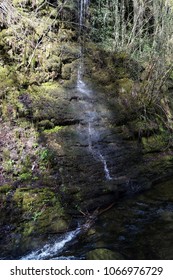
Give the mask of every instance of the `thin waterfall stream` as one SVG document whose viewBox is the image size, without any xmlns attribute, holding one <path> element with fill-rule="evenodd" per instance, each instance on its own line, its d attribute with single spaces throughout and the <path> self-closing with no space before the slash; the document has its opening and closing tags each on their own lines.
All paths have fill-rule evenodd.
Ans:
<svg viewBox="0 0 173 280">
<path fill-rule="evenodd" d="M 109 1 L 101 5 L 101 1 L 78 0 L 74 1 L 59 1 L 56 6 L 49 1 L 44 5 L 35 5 L 31 10 L 26 2 L 20 10 L 33 15 L 36 6 L 39 21 L 33 26 L 27 25 L 27 31 L 35 35 L 37 41 L 38 33 L 42 34 L 36 47 L 31 67 L 27 71 L 28 75 L 27 80 L 22 71 L 27 69 L 26 65 L 30 59 L 30 50 L 34 43 L 27 46 L 26 61 L 16 70 L 22 81 L 17 83 L 8 75 L 9 90 L 2 93 L 1 119 L 2 123 L 0 145 L 1 156 L 0 161 L 0 205 L 2 216 L 0 220 L 0 259 L 42 260 L 108 260 L 173 259 L 173 196 L 172 161 L 173 153 L 170 146 L 168 151 L 162 148 L 162 137 L 159 124 L 155 126 L 151 109 L 151 120 L 146 121 L 138 118 L 139 113 L 134 106 L 141 100 L 133 101 L 144 80 L 140 78 L 144 71 L 138 64 L 123 53 L 108 51 L 107 43 L 111 42 L 106 39 L 102 47 L 100 42 L 106 33 L 112 23 L 110 15 L 113 11 Z M 6 57 L 3 51 L 7 49 L 9 32 L 5 23 L 1 29 L 4 40 L 2 47 L 2 74 L 11 73 L 11 65 L 15 69 L 16 62 L 22 59 L 22 46 L 19 41 L 14 41 L 15 50 Z M 46 24 L 34 27 L 45 18 Z M 107 19 L 107 24 L 104 31 L 101 25 Z M 107 12 L 103 20 L 99 17 Z M 167 105 L 166 99 L 162 104 Z"/>
<path fill-rule="evenodd" d="M 99 137 L 99 133 L 94 127 L 95 120 L 99 119 L 99 115 L 96 111 L 93 103 L 92 102 L 92 98 L 94 98 L 94 92 L 85 82 L 83 78 L 84 71 L 83 52 L 83 48 L 80 44 L 80 61 L 78 65 L 76 86 L 76 90 L 83 98 L 85 100 L 83 110 L 85 114 L 86 129 L 86 133 L 88 136 L 88 147 L 89 151 L 97 162 L 102 162 L 103 171 L 105 175 L 105 180 L 112 180 L 108 166 L 106 161 L 99 148 L 95 148 L 94 146 L 98 146 Z M 45 244 L 43 247 L 33 251 L 26 255 L 21 258 L 23 260 L 30 260 L 34 259 L 38 260 L 51 259 L 64 259 L 62 258 L 68 259 L 74 257 L 63 257 L 63 253 L 77 237 L 81 234 L 82 230 L 82 225 L 73 230 L 68 232 L 54 240 L 49 243 Z M 79 30 L 81 36 L 83 26 L 85 22 L 85 17 L 88 9 L 89 1 L 85 0 L 81 0 L 79 5 L 80 9 L 79 18 Z"/>
<path fill-rule="evenodd" d="M 110 174 L 110 171 L 108 167 L 107 162 L 97 145 L 99 141 L 99 133 L 94 127 L 94 123 L 96 119 L 100 119 L 98 114 L 95 110 L 94 104 L 92 102 L 92 98 L 94 97 L 94 93 L 86 84 L 82 78 L 83 68 L 83 62 L 81 61 L 79 65 L 77 79 L 77 91 L 78 91 L 89 98 L 86 100 L 84 109 L 87 117 L 86 119 L 87 123 L 86 128 L 88 131 L 88 146 L 90 151 L 97 160 L 102 162 L 106 180 L 112 180 L 112 178 Z M 92 143 L 94 138 L 94 142 L 94 143 L 97 148 L 94 147 Z M 98 138 L 96 142 L 95 138 Z"/>
<path fill-rule="evenodd" d="M 101 163 L 104 172 L 105 180 L 112 180 L 108 166 L 105 158 L 101 152 L 100 148 L 98 147 L 99 137 L 99 133 L 95 127 L 95 121 L 100 119 L 98 112 L 96 110 L 92 100 L 94 97 L 94 92 L 86 83 L 83 78 L 84 73 L 83 50 L 82 44 L 80 47 L 80 61 L 78 65 L 76 87 L 76 91 L 83 97 L 84 101 L 83 109 L 85 116 L 85 120 L 86 134 L 88 138 L 88 149 L 89 151 L 96 161 Z M 25 260 L 30 260 L 34 259 L 38 260 L 45 259 L 63 259 L 61 258 L 70 259 L 67 257 L 63 257 L 63 253 L 70 245 L 74 240 L 78 238 L 82 231 L 82 225 L 71 231 L 70 231 L 56 239 L 51 241 L 46 244 L 41 248 L 34 250 L 20 259 Z M 80 9 L 79 17 L 80 33 L 81 35 L 83 26 L 85 22 L 85 17 L 88 9 L 89 1 L 81 0 L 79 5 Z M 70 258 L 73 258 L 72 255 Z M 80 130 L 80 123 L 79 128 Z"/>
<path fill-rule="evenodd" d="M 95 110 L 95 106 L 92 102 L 92 98 L 94 98 L 94 92 L 88 87 L 83 78 L 84 69 L 83 54 L 84 56 L 82 44 L 81 46 L 80 44 L 80 61 L 78 66 L 77 77 L 77 91 L 83 95 L 88 97 L 88 103 L 86 100 L 85 104 L 85 108 L 84 109 L 88 119 L 87 130 L 88 128 L 88 143 L 89 149 L 97 161 L 101 161 L 105 175 L 106 180 L 112 180 L 107 162 L 104 156 L 101 152 L 97 147 L 97 150 L 93 147 L 92 142 L 93 137 L 95 137 L 95 135 L 99 135 L 98 133 L 92 124 L 94 124 L 95 120 L 95 119 L 99 119 L 99 115 L 98 114 Z M 88 0 L 81 0 L 80 2 L 79 21 L 80 31 L 79 36 L 83 35 L 82 34 L 82 30 L 84 23 L 85 25 L 86 18 L 89 2 Z M 99 136 L 97 138 L 97 143 L 99 140 Z"/>
<path fill-rule="evenodd" d="M 68 88 L 62 93 L 65 97 L 62 107 L 68 114 L 63 126 L 59 127 L 51 141 L 55 143 L 58 148 L 58 174 L 60 178 L 57 194 L 62 194 L 60 207 L 55 196 L 55 215 L 51 220 L 51 206 L 54 202 L 51 193 L 46 197 L 45 207 L 40 208 L 40 212 L 32 213 L 32 204 L 28 202 L 26 206 L 30 207 L 31 217 L 26 216 L 23 218 L 29 220 L 28 226 L 37 226 L 37 220 L 47 207 L 50 211 L 44 216 L 56 227 L 51 228 L 49 222 L 47 229 L 38 236 L 33 236 L 33 244 L 29 243 L 27 234 L 23 239 L 19 239 L 21 233 L 16 233 L 16 240 L 20 240 L 21 243 L 17 243 L 13 252 L 13 256 L 22 260 L 54 260 L 111 259 L 173 259 L 173 247 L 170 242 L 173 238 L 173 180 L 158 184 L 145 192 L 140 192 L 140 184 L 127 181 L 119 187 L 120 178 L 130 174 L 128 178 L 136 178 L 132 172 L 126 167 L 138 159 L 139 155 L 134 153 L 134 146 L 117 137 L 117 129 L 114 126 L 116 112 L 114 113 L 107 101 L 108 97 L 93 86 L 94 81 L 87 79 L 85 53 L 85 39 L 84 33 L 89 4 L 89 0 L 78 0 L 78 20 L 79 28 L 78 32 L 79 54 L 75 70 L 76 80 L 72 88 Z M 27 200 L 28 196 L 23 187 L 23 197 Z M 37 194 L 33 193 L 34 199 L 37 198 Z M 22 249 L 22 242 L 27 244 Z M 69 104 L 66 108 L 63 104 Z M 61 215 L 62 207 L 64 211 Z"/>
</svg>

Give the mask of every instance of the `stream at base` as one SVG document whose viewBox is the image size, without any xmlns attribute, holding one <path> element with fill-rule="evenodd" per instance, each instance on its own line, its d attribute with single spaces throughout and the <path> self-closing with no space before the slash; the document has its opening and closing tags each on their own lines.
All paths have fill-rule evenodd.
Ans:
<svg viewBox="0 0 173 280">
<path fill-rule="evenodd" d="M 106 249 L 108 251 L 120 254 L 123 259 L 173 259 L 173 180 L 170 180 L 164 183 L 161 183 L 155 186 L 150 190 L 135 197 L 127 198 L 119 202 L 111 209 L 100 215 L 94 224 L 89 230 L 87 235 L 80 237 L 80 226 L 75 230 L 65 234 L 62 238 L 44 245 L 44 247 L 25 255 L 22 259 L 88 259 L 88 253 L 97 252 L 96 257 L 92 256 L 93 259 L 106 259 L 106 255 L 102 256 L 102 252 Z"/>
</svg>

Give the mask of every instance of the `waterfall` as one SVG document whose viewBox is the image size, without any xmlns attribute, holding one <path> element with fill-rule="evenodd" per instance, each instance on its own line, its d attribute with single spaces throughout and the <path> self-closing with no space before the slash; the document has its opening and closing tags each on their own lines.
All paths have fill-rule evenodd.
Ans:
<svg viewBox="0 0 173 280">
<path fill-rule="evenodd" d="M 89 4 L 89 0 L 80 0 L 79 3 L 79 33 L 81 36 L 81 32 L 86 20 L 86 17 Z"/>
<path fill-rule="evenodd" d="M 82 79 L 83 69 L 83 39 L 81 40 L 82 31 L 86 21 L 86 18 L 89 5 L 89 0 L 77 0 L 79 1 L 78 5 L 79 17 L 79 32 L 80 50 L 80 58 L 81 56 L 80 63 L 78 68 L 77 79 L 77 87 L 80 91 L 82 93 L 87 94 L 88 90 L 86 89 L 86 85 L 83 81 Z"/>
<path fill-rule="evenodd" d="M 112 178 L 110 174 L 109 168 L 108 167 L 107 162 L 103 155 L 101 154 L 100 150 L 95 150 L 93 146 L 92 145 L 92 139 L 94 134 L 95 137 L 93 138 L 98 138 L 98 134 L 95 130 L 95 129 L 92 128 L 91 123 L 92 122 L 89 122 L 88 127 L 88 143 L 89 149 L 93 155 L 93 157 L 97 160 L 101 161 L 103 165 L 104 171 L 105 176 L 106 180 L 112 180 Z"/>
<path fill-rule="evenodd" d="M 99 150 L 95 148 L 94 147 L 93 143 L 97 143 L 99 140 L 99 134 L 97 130 L 91 125 L 97 120 L 95 119 L 99 119 L 98 113 L 96 113 L 94 106 L 91 101 L 93 95 L 93 91 L 89 88 L 83 79 L 84 69 L 83 52 L 83 48 L 84 38 L 81 38 L 83 39 L 79 41 L 80 43 L 80 62 L 78 67 L 77 78 L 77 88 L 78 92 L 88 97 L 89 97 L 88 103 L 86 102 L 84 109 L 87 120 L 88 126 L 86 130 L 87 130 L 88 138 L 88 144 L 89 150 L 92 154 L 95 159 L 95 160 L 100 161 L 103 165 L 104 172 L 106 180 L 112 180 L 106 160 Z M 82 33 L 82 31 L 86 21 L 87 13 L 89 5 L 89 0 L 79 0 L 79 7 L 78 5 L 79 13 L 79 40 Z"/>
<path fill-rule="evenodd" d="M 90 152 L 92 149 L 92 141 L 91 137 L 92 135 L 91 128 L 91 124 L 89 121 L 88 128 L 88 144 Z"/>
<path fill-rule="evenodd" d="M 44 260 L 51 259 L 60 255 L 61 254 L 64 248 L 68 243 L 76 238 L 80 232 L 80 228 L 78 227 L 76 230 L 68 232 L 52 243 L 44 245 L 41 249 L 36 250 L 25 256 L 20 259 L 22 260 Z"/>
<path fill-rule="evenodd" d="M 110 172 L 108 168 L 107 163 L 103 155 L 99 152 L 99 154 L 101 161 L 103 164 L 104 168 L 105 176 L 107 180 L 112 180 L 112 177 L 110 176 Z"/>
</svg>

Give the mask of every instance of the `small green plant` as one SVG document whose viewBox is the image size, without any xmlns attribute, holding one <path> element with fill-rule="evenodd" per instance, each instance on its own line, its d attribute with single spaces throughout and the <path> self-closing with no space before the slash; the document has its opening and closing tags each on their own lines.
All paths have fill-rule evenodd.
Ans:
<svg viewBox="0 0 173 280">
<path fill-rule="evenodd" d="M 43 161 L 48 161 L 50 157 L 50 153 L 48 149 L 45 149 L 41 151 L 40 154 L 40 160 Z"/>
<path fill-rule="evenodd" d="M 8 160 L 3 163 L 3 167 L 6 172 L 10 172 L 13 171 L 14 167 L 14 160 L 8 159 L 10 160 Z"/>
<path fill-rule="evenodd" d="M 30 180 L 32 178 L 32 174 L 29 172 L 25 172 L 27 173 L 23 173 L 19 175 L 19 180 L 24 181 Z"/>
<path fill-rule="evenodd" d="M 33 143 L 33 146 L 32 147 L 36 149 L 36 147 L 37 149 L 39 145 L 38 144 L 38 143 Z"/>
<path fill-rule="evenodd" d="M 42 215 L 43 211 L 43 210 L 39 211 L 38 211 L 34 213 L 33 217 L 32 217 L 34 222 Z"/>
<path fill-rule="evenodd" d="M 61 126 L 55 126 L 54 128 L 50 129 L 45 129 L 44 132 L 45 134 L 49 134 L 56 133 L 63 129 L 65 127 Z"/>
</svg>

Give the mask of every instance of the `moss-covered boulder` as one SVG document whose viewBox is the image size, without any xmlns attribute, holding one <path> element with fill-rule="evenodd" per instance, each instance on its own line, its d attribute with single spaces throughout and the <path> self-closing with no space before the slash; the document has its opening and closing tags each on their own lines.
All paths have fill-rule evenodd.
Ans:
<svg viewBox="0 0 173 280">
<path fill-rule="evenodd" d="M 87 253 L 86 258 L 88 260 L 122 260 L 124 259 L 122 255 L 114 251 L 108 249 L 102 248 L 98 248 L 100 249 L 95 249 Z"/>
<path fill-rule="evenodd" d="M 153 135 L 147 138 L 146 137 L 142 137 L 142 142 L 143 148 L 145 153 L 158 152 L 163 151 L 166 147 L 167 145 L 169 140 L 167 136 L 163 134 L 156 134 L 154 135 Z"/>
<path fill-rule="evenodd" d="M 65 64 L 62 68 L 62 74 L 61 75 L 62 79 L 69 80 L 71 77 L 71 71 L 72 67 L 71 69 L 71 64 Z"/>
<path fill-rule="evenodd" d="M 12 200 L 17 206 L 20 210 L 21 216 L 19 220 L 20 224 L 20 228 L 17 229 L 25 236 L 38 234 L 52 233 L 64 232 L 68 226 L 68 219 L 62 206 L 58 198 L 55 193 L 47 188 L 36 189 L 32 189 L 30 186 L 25 188 L 18 188 L 15 192 L 13 196 Z"/>
</svg>

